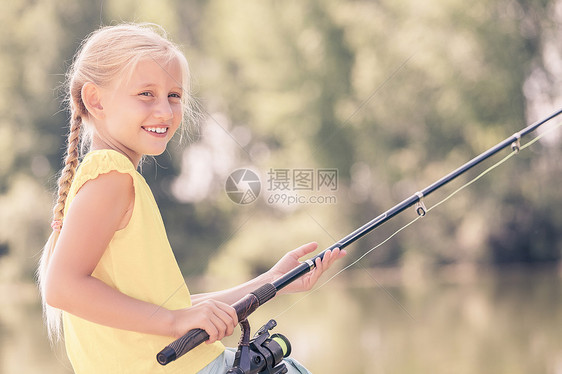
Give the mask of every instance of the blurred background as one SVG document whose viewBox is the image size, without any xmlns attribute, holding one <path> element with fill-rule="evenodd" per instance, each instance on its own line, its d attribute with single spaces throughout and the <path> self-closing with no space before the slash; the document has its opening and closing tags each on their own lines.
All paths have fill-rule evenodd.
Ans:
<svg viewBox="0 0 562 374">
<path fill-rule="evenodd" d="M 61 166 L 69 114 L 62 103 L 64 75 L 81 40 L 100 25 L 129 21 L 159 23 L 186 54 L 193 74 L 193 92 L 201 106 L 202 122 L 189 128 L 190 140 L 171 144 L 167 152 L 141 166 L 159 204 L 172 246 L 192 292 L 215 290 L 237 284 L 269 268 L 285 252 L 311 240 L 325 247 L 500 141 L 562 107 L 562 0 L 291 1 L 163 0 L 76 1 L 71 0 L 4 1 L 0 15 L 0 150 L 0 373 L 71 373 L 62 347 L 49 347 L 33 276 L 42 246 L 47 238 L 57 175 Z M 350 268 L 309 294 L 277 297 L 250 317 L 254 330 L 271 318 L 277 318 L 277 330 L 293 341 L 293 355 L 316 373 L 562 373 L 562 152 L 560 128 L 555 130 L 385 243 Z M 229 174 L 244 167 L 259 175 L 261 191 L 253 203 L 235 204 L 224 191 Z M 405 212 L 349 248 L 349 256 L 338 265 L 342 269 L 416 217 L 414 210 Z M 430 208 L 506 154 L 509 150 L 425 199 Z M 320 171 L 329 171 L 333 179 L 320 179 Z M 555 119 L 541 131 L 557 126 L 562 119 Z M 226 344 L 236 345 L 238 332 Z"/>
</svg>

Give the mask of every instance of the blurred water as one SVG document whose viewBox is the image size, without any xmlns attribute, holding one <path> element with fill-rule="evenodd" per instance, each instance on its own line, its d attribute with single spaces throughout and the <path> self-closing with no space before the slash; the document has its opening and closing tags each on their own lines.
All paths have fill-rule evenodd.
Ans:
<svg viewBox="0 0 562 374">
<path fill-rule="evenodd" d="M 280 296 L 259 309 L 250 319 L 254 331 L 270 318 L 276 318 L 279 326 L 273 331 L 283 333 L 292 341 L 293 357 L 305 363 L 315 373 L 510 373 L 541 373 L 562 374 L 562 278 L 558 269 L 549 267 L 536 269 L 522 268 L 464 275 L 457 269 L 451 272 L 440 272 L 406 284 L 399 274 L 374 270 L 349 272 L 303 298 L 299 295 Z M 0 285 L 0 373 L 59 374 L 72 372 L 61 349 L 52 350 L 45 335 L 34 285 Z M 239 337 L 238 333 L 226 340 L 227 345 L 235 345 Z"/>
</svg>

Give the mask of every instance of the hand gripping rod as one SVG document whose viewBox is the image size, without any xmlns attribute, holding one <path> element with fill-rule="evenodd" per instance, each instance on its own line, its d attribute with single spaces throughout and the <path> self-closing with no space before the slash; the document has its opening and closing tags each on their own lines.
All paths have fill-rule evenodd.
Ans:
<svg viewBox="0 0 562 374">
<path fill-rule="evenodd" d="M 417 203 L 421 203 L 422 199 L 477 165 L 510 145 L 514 151 L 519 151 L 519 142 L 521 138 L 562 113 L 562 108 L 542 120 L 530 125 L 489 149 L 440 179 L 424 189 L 416 193 L 365 224 L 329 247 L 314 257 L 307 260 L 273 282 L 266 284 L 247 295 L 232 305 L 238 316 L 238 320 L 244 320 L 260 306 L 275 296 L 278 291 L 310 271 L 314 268 L 316 259 L 322 259 L 325 253 L 336 248 L 342 249 L 364 236 L 403 211 Z M 209 335 L 203 329 L 194 329 L 164 348 L 157 356 L 157 360 L 161 365 L 165 365 L 188 352 L 208 339 Z M 425 215 L 425 208 L 422 204 L 416 209 L 419 215 Z"/>
</svg>

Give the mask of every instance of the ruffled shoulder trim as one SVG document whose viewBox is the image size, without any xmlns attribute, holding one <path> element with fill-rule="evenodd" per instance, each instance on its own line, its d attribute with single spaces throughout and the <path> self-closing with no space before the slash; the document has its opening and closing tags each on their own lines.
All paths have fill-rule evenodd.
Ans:
<svg viewBox="0 0 562 374">
<path fill-rule="evenodd" d="M 80 189 L 82 185 L 88 181 L 96 178 L 100 175 L 108 173 L 112 171 L 133 175 L 137 172 L 131 161 L 125 155 L 113 150 L 97 150 L 88 153 L 81 162 L 79 166 L 73 182 L 73 192 L 75 193 Z"/>
</svg>

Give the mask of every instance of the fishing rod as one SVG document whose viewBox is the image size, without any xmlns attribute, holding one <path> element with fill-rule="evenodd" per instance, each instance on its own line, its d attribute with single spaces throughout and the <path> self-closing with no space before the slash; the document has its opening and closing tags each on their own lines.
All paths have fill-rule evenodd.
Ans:
<svg viewBox="0 0 562 374">
<path fill-rule="evenodd" d="M 266 284 L 251 292 L 231 306 L 236 310 L 239 321 L 243 321 L 260 306 L 274 297 L 277 292 L 315 268 L 316 259 L 323 259 L 324 254 L 337 248 L 343 249 L 405 210 L 415 205 L 415 210 L 419 216 L 424 216 L 427 211 L 422 199 L 429 195 L 477 165 L 496 154 L 505 148 L 511 146 L 512 151 L 517 152 L 521 149 L 520 139 L 562 113 L 562 108 L 547 117 L 526 127 L 489 149 L 427 187 L 419 191 L 365 224 L 351 233 L 330 246 L 314 257 L 303 262 L 284 275 L 271 283 Z M 209 335 L 202 329 L 193 329 L 183 336 L 165 347 L 157 356 L 157 360 L 161 365 L 165 365 L 185 354 L 208 339 Z"/>
</svg>

